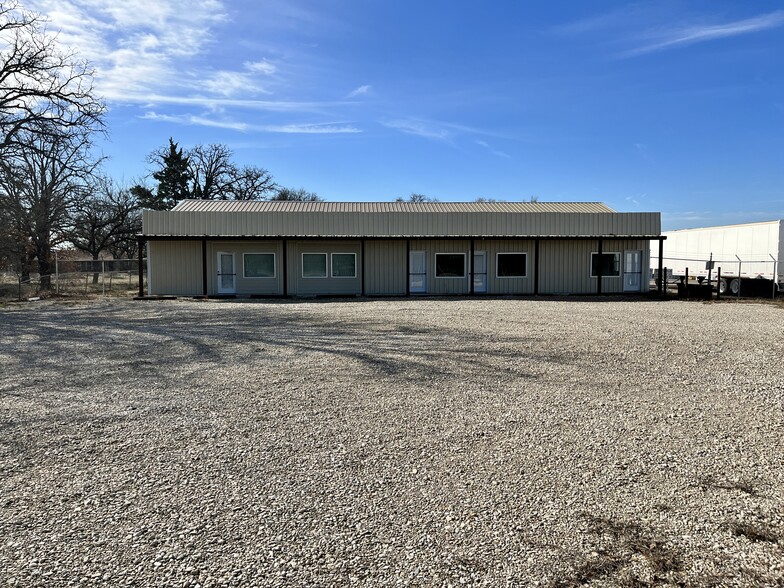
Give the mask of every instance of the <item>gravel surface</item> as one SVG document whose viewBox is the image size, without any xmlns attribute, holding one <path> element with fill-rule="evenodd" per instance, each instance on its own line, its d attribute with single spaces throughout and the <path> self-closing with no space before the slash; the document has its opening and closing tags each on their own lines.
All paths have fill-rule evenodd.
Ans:
<svg viewBox="0 0 784 588">
<path fill-rule="evenodd" d="M 784 308 L 767 304 L 627 300 L 424 299 L 360 301 L 104 301 L 72 305 L 42 302 L 0 308 L 0 585 L 21 586 L 460 586 L 783 586 L 784 582 Z"/>
</svg>

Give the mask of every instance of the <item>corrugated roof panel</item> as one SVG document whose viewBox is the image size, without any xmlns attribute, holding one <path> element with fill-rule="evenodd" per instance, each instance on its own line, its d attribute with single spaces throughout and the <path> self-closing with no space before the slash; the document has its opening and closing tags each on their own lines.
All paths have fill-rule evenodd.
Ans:
<svg viewBox="0 0 784 588">
<path fill-rule="evenodd" d="M 309 202 L 287 201 L 255 201 L 183 200 L 174 207 L 173 211 L 182 212 L 306 212 L 337 213 L 350 212 L 373 213 L 407 212 L 412 213 L 490 212 L 527 213 L 547 212 L 564 213 L 598 213 L 615 212 L 611 208 L 600 202 L 428 202 L 421 203 L 403 202 Z"/>
</svg>

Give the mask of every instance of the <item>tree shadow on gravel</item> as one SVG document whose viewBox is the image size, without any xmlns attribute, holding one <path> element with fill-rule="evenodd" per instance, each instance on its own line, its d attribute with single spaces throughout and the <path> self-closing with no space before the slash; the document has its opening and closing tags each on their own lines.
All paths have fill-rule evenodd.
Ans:
<svg viewBox="0 0 784 588">
<path fill-rule="evenodd" d="M 37 313 L 9 313 L 0 334 L 27 341 L 18 345 L 23 348 L 16 355 L 16 366 L 41 378 L 60 377 L 78 379 L 84 369 L 80 362 L 88 360 L 131 367 L 144 374 L 144 368 L 156 369 L 164 358 L 180 367 L 194 361 L 218 365 L 238 358 L 227 353 L 224 343 L 246 347 L 249 354 L 262 347 L 271 346 L 307 353 L 325 353 L 357 361 L 382 376 L 404 375 L 411 377 L 451 374 L 439 359 L 458 360 L 463 370 L 492 373 L 498 370 L 498 359 L 564 365 L 574 363 L 574 356 L 530 345 L 533 350 L 523 352 L 509 349 L 519 347 L 526 339 L 518 335 L 494 337 L 492 357 L 478 352 L 466 338 L 470 332 L 430 326 L 395 325 L 370 317 L 359 320 L 343 320 L 315 314 L 299 315 L 288 312 L 282 315 L 267 305 L 247 305 L 260 311 L 252 314 L 222 314 L 218 308 L 193 309 L 167 317 L 165 312 L 153 317 L 124 315 L 119 308 L 110 315 L 100 314 L 90 307 L 64 310 L 56 306 Z M 517 371 L 516 376 L 536 377 Z"/>
</svg>

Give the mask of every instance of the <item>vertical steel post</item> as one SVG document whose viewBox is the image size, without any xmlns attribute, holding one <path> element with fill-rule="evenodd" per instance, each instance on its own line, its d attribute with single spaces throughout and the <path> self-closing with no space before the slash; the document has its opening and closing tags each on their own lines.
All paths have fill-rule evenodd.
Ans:
<svg viewBox="0 0 784 588">
<path fill-rule="evenodd" d="M 102 271 L 101 269 L 102 277 L 102 296 L 105 296 L 105 288 L 106 284 L 105 275 L 105 261 L 102 256 L 101 261 Z"/>
<path fill-rule="evenodd" d="M 55 259 L 56 281 L 56 293 L 58 294 L 60 293 L 59 280 L 59 260 L 57 250 L 55 250 Z M 774 273 L 775 271 L 775 264 L 774 266 Z"/>
<path fill-rule="evenodd" d="M 659 256 L 658 261 L 659 277 L 657 286 L 659 295 L 664 294 L 666 282 L 666 277 L 663 273 L 663 246 L 664 240 L 659 236 Z"/>
</svg>

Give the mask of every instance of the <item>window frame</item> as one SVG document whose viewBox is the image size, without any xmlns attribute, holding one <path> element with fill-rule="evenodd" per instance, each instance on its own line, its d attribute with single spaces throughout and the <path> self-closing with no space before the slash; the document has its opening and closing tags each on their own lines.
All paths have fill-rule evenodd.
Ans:
<svg viewBox="0 0 784 588">
<path fill-rule="evenodd" d="M 243 252 L 242 254 L 243 258 L 242 259 L 243 271 L 242 275 L 243 279 L 275 279 L 277 276 L 277 257 L 275 252 L 266 252 L 258 251 L 256 252 Z M 246 275 L 245 257 L 248 255 L 272 255 L 273 261 L 273 276 L 250 276 Z"/>
<path fill-rule="evenodd" d="M 602 274 L 602 278 L 618 278 L 622 277 L 621 264 L 621 253 L 616 251 L 603 251 L 601 255 L 613 255 L 617 260 L 617 274 Z M 599 252 L 591 252 L 589 263 L 589 270 L 590 278 L 597 278 L 598 280 L 598 275 L 593 273 L 593 259 L 595 255 L 599 255 Z"/>
<path fill-rule="evenodd" d="M 496 279 L 524 279 L 528 277 L 527 273 L 528 269 L 528 252 L 518 251 L 511 251 L 507 252 L 496 252 Z M 525 274 L 521 275 L 509 276 L 503 276 L 499 275 L 498 271 L 499 267 L 499 260 L 502 255 L 523 255 L 525 258 Z"/>
<path fill-rule="evenodd" d="M 464 279 L 467 277 L 466 258 L 466 252 L 435 252 L 434 255 L 434 277 L 437 279 Z M 463 271 L 462 275 L 458 276 L 438 276 L 438 255 L 458 255 L 462 256 L 463 260 Z"/>
<path fill-rule="evenodd" d="M 327 252 L 314 252 L 301 252 L 301 273 L 302 279 L 324 279 L 329 277 L 329 256 Z M 307 255 L 319 255 L 324 256 L 325 264 L 325 271 L 324 275 L 312 276 L 305 276 L 304 257 Z"/>
<path fill-rule="evenodd" d="M 339 279 L 353 279 L 357 278 L 357 254 L 354 252 L 330 252 L 330 258 L 329 262 L 330 264 L 329 273 L 332 278 Z M 334 270 L 334 265 L 333 260 L 335 255 L 349 255 L 353 256 L 354 262 L 354 271 L 353 275 L 339 276 L 335 275 Z"/>
</svg>

